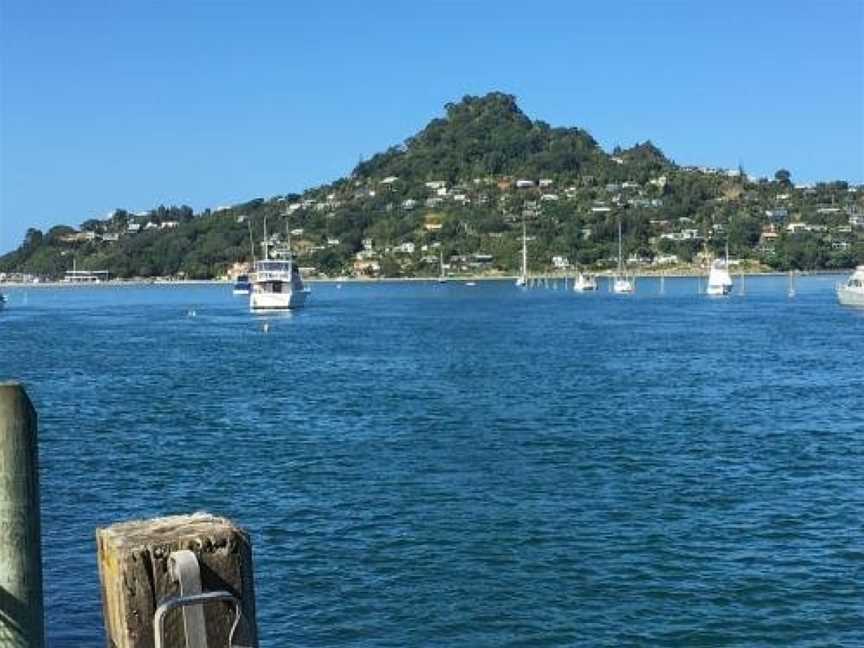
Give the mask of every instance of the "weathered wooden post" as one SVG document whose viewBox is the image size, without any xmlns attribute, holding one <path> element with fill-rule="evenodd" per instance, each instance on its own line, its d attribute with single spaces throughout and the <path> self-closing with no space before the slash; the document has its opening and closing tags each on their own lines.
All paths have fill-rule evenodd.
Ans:
<svg viewBox="0 0 864 648">
<path fill-rule="evenodd" d="M 228 520 L 203 513 L 121 523 L 97 530 L 98 559 L 108 648 L 191 648 L 258 647 L 250 536 Z M 193 605 L 182 605 L 193 599 L 205 602 Z M 164 632 L 161 639 L 156 627 L 164 624 Z M 239 623 L 233 628 L 239 612 Z"/>
<path fill-rule="evenodd" d="M 0 383 L 0 646 L 11 648 L 41 648 L 44 644 L 43 601 L 42 589 L 37 415 L 23 386 L 14 382 Z"/>
</svg>

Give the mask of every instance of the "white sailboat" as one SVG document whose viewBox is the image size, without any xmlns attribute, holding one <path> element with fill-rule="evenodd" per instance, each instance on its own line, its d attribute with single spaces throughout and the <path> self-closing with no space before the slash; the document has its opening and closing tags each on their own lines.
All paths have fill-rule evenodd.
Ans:
<svg viewBox="0 0 864 648">
<path fill-rule="evenodd" d="M 251 282 L 250 309 L 254 311 L 295 309 L 303 307 L 310 291 L 304 284 L 290 248 L 290 240 L 287 248 L 273 255 L 279 258 L 269 259 L 270 242 L 267 236 L 265 219 L 263 248 L 264 258 L 255 262 L 255 271 Z"/>
<path fill-rule="evenodd" d="M 582 292 L 597 291 L 597 281 L 596 276 L 579 271 L 574 279 L 573 286 L 573 290 L 576 292 Z"/>
<path fill-rule="evenodd" d="M 614 278 L 612 287 L 613 293 L 620 294 L 632 294 L 635 290 L 634 282 L 627 278 L 624 268 L 623 259 L 622 226 L 620 219 L 618 225 L 618 267 Z"/>
<path fill-rule="evenodd" d="M 728 258 L 728 245 L 727 243 L 725 259 L 716 259 L 712 262 L 706 289 L 706 294 L 710 296 L 726 296 L 731 294 L 734 283 L 728 270 L 729 263 Z"/>
<path fill-rule="evenodd" d="M 845 282 L 837 286 L 837 295 L 839 303 L 845 306 L 861 307 L 864 308 L 864 264 L 857 267 L 852 275 Z"/>
<path fill-rule="evenodd" d="M 528 283 L 527 247 L 527 231 L 525 222 L 523 220 L 522 265 L 520 276 L 516 280 L 515 285 L 521 287 L 526 287 Z"/>
</svg>

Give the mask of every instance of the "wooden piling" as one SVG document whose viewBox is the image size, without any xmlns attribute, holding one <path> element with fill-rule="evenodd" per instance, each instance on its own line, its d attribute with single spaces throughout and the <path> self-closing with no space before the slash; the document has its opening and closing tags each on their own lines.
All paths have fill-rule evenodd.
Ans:
<svg viewBox="0 0 864 648">
<path fill-rule="evenodd" d="M 162 602 L 180 593 L 179 584 L 172 579 L 168 559 L 172 551 L 188 549 L 196 555 L 200 568 L 201 585 L 204 592 L 227 591 L 242 602 L 242 621 L 234 635 L 234 645 L 253 648 L 258 646 L 255 607 L 251 542 L 247 534 L 228 520 L 203 513 L 121 523 L 97 530 L 98 559 L 108 648 L 152 648 L 154 644 L 154 613 Z M 227 646 L 234 615 L 234 607 L 226 602 L 215 602 L 203 606 L 208 644 L 211 648 Z M 182 610 L 176 609 L 168 613 L 165 620 L 164 647 L 169 648 L 186 648 Z"/>
<path fill-rule="evenodd" d="M 42 590 L 37 415 L 23 386 L 15 382 L 0 383 L 0 646 L 11 648 L 41 648 L 44 644 L 43 600 Z"/>
</svg>

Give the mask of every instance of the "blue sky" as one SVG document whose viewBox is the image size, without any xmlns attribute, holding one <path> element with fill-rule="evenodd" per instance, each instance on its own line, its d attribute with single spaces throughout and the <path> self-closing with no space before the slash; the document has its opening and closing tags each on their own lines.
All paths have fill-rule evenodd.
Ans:
<svg viewBox="0 0 864 648">
<path fill-rule="evenodd" d="M 839 179 L 864 183 L 864 1 L 823 2 L 393 2 L 317 2 L 311 3 L 215 1 L 171 2 L 88 2 L 0 0 L 0 253 L 16 247 L 27 228 L 79 223 L 117 207 L 140 211 L 160 204 L 189 204 L 198 209 L 301 190 L 348 173 L 358 160 L 405 139 L 441 113 L 444 103 L 495 89 L 515 94 L 525 112 L 552 125 L 583 126 L 606 148 L 651 139 L 678 163 L 737 166 L 762 176 L 787 167 L 797 182 Z"/>
</svg>

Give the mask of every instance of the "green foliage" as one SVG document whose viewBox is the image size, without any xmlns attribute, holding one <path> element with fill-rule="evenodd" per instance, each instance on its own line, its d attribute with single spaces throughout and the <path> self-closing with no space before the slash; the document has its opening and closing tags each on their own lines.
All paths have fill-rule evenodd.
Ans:
<svg viewBox="0 0 864 648">
<path fill-rule="evenodd" d="M 806 191 L 793 188 L 789 170 L 779 169 L 773 181 L 752 182 L 739 173 L 720 173 L 677 167 L 650 140 L 606 154 L 590 134 L 579 128 L 558 128 L 524 115 L 511 95 L 495 92 L 482 97 L 468 96 L 445 107 L 445 113 L 403 143 L 358 164 L 351 176 L 296 194 L 254 199 L 219 211 L 195 214 L 189 206 L 159 206 L 142 216 L 117 208 L 107 220 L 87 219 L 80 228 L 96 237 L 68 237 L 76 230 L 60 224 L 44 233 L 31 228 L 18 249 L 0 258 L 0 272 L 22 271 L 57 278 L 76 261 L 81 269 L 107 269 L 117 277 L 178 276 L 207 279 L 224 273 L 233 263 L 251 261 L 250 228 L 255 242 L 262 239 L 265 219 L 270 234 L 303 229 L 294 239 L 299 261 L 331 276 L 351 272 L 355 254 L 363 249 L 363 239 L 373 239 L 382 275 L 437 274 L 439 247 L 446 257 L 492 254 L 496 269 L 513 271 L 519 266 L 523 217 L 530 235 L 529 254 L 534 271 L 546 271 L 557 254 L 583 266 L 610 267 L 617 252 L 617 225 L 622 221 L 625 253 L 649 259 L 661 252 L 689 261 L 704 248 L 701 240 L 670 240 L 659 235 L 684 229 L 713 234 L 706 243 L 710 250 L 721 251 L 728 242 L 732 256 L 758 258 L 779 269 L 839 268 L 864 262 L 864 237 L 860 230 L 848 231 L 848 212 L 864 208 L 864 192 L 856 195 L 844 181 L 821 183 Z M 770 220 L 784 233 L 772 246 L 762 246 L 762 232 Z M 794 220 L 819 226 L 825 229 L 791 235 L 784 228 Z M 384 251 L 409 241 L 416 245 L 414 255 Z M 425 184 L 433 180 L 448 183 L 443 197 Z M 532 187 L 515 188 L 519 179 L 533 182 Z M 142 226 L 138 233 L 128 230 L 133 223 Z"/>
</svg>

